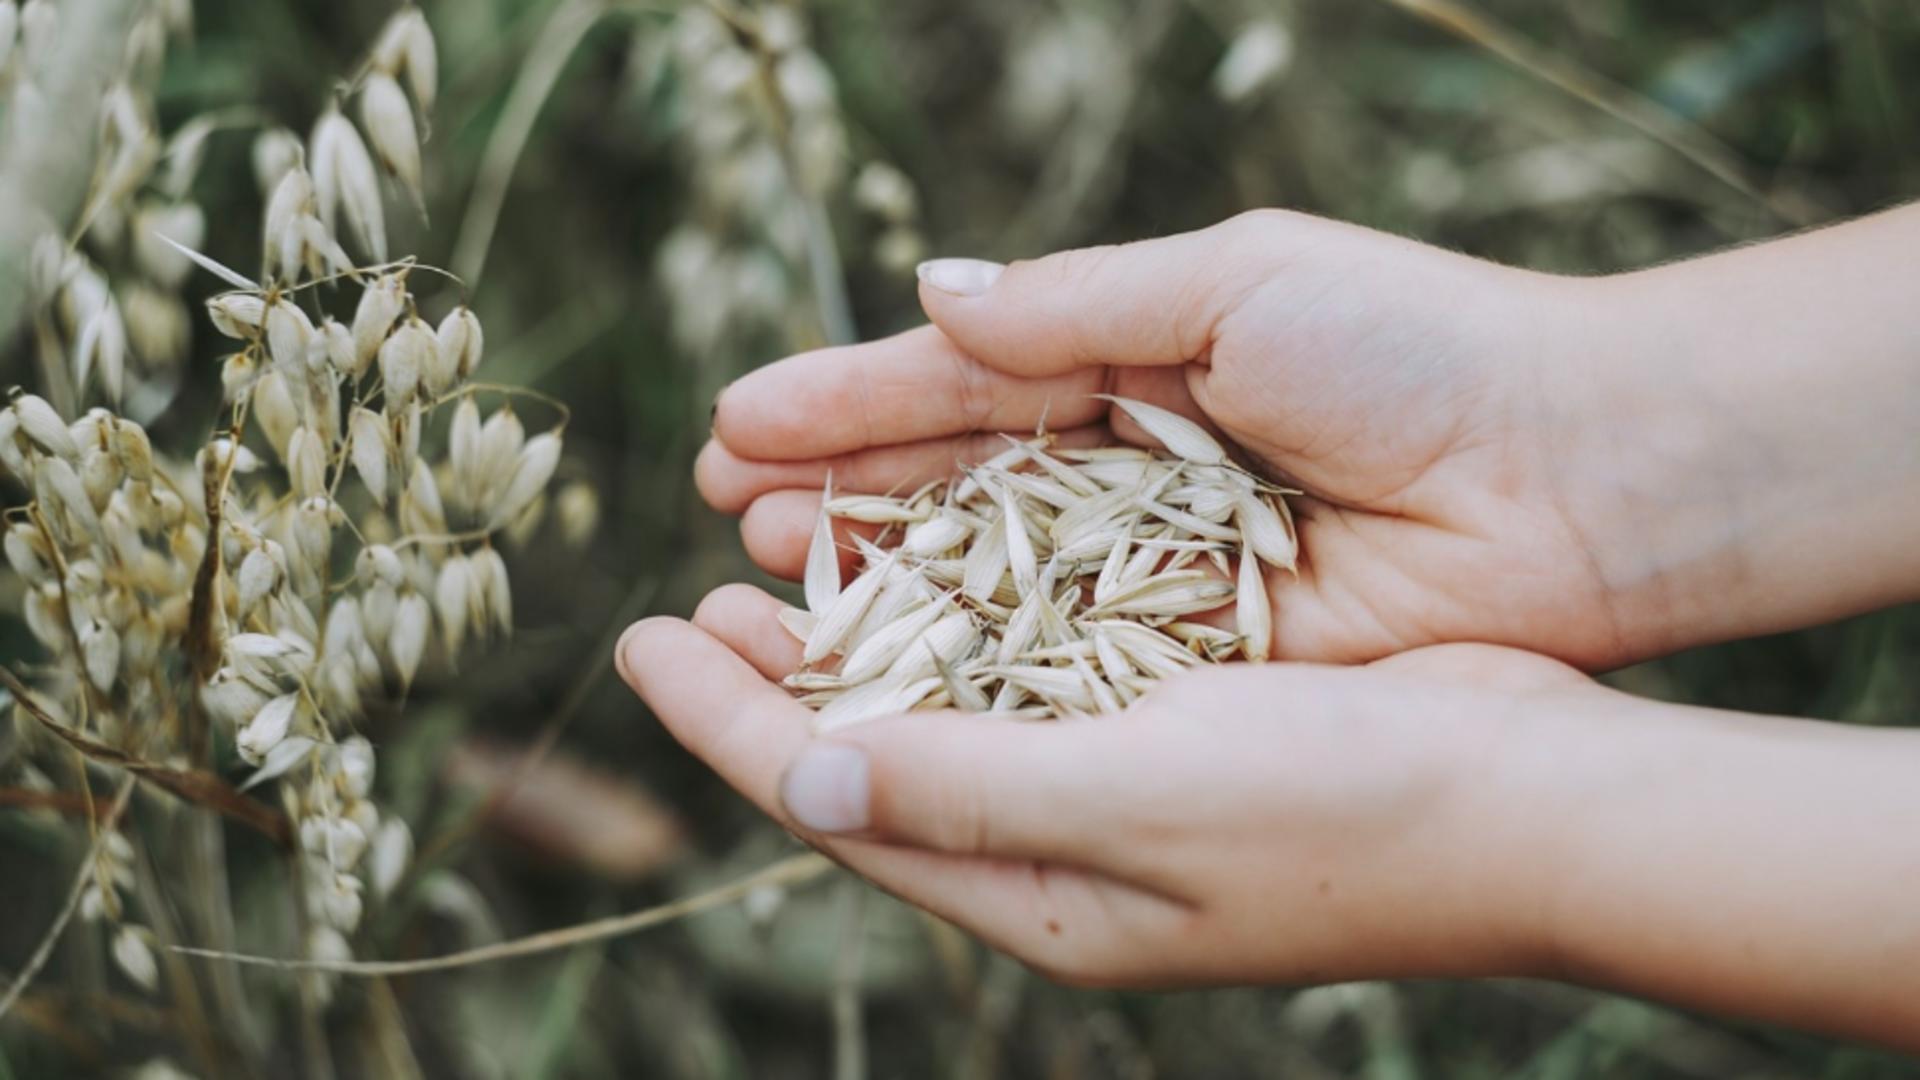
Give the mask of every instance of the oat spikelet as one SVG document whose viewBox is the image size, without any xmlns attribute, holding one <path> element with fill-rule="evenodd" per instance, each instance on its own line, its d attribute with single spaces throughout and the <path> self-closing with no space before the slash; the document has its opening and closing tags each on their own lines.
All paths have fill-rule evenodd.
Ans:
<svg viewBox="0 0 1920 1080">
<path fill-rule="evenodd" d="M 1197 424 L 1164 408 L 1128 398 L 1102 394 L 1094 396 L 1116 405 L 1131 419 L 1166 448 L 1169 453 L 1190 463 L 1205 465 L 1225 465 L 1229 460 L 1224 448 Z"/>
<path fill-rule="evenodd" d="M 421 165 L 419 139 L 412 111 L 403 92 L 390 75 L 376 71 L 368 76 L 361 92 L 361 118 L 375 154 L 386 171 L 396 179 L 417 205 L 421 199 Z"/>
<path fill-rule="evenodd" d="M 829 472 L 824 485 L 821 505 L 810 541 L 803 581 L 807 610 L 816 616 L 825 615 L 841 592 L 839 554 L 833 539 L 832 520 L 829 509 L 832 502 L 832 476 Z"/>
<path fill-rule="evenodd" d="M 1241 647 L 1250 661 L 1261 662 L 1271 658 L 1273 615 L 1266 588 L 1260 559 L 1244 552 L 1239 559 L 1235 605 L 1237 625 L 1242 642 Z"/>
</svg>

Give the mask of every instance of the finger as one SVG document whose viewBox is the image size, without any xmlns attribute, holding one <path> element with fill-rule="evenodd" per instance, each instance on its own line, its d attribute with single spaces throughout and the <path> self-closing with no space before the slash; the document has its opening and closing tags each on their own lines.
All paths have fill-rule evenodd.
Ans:
<svg viewBox="0 0 1920 1080">
<path fill-rule="evenodd" d="M 693 624 L 711 635 L 732 650 L 768 680 L 779 680 L 800 668 L 803 646 L 778 621 L 778 612 L 789 606 L 763 590 L 747 584 L 736 583 L 720 587 L 703 599 L 692 619 Z"/>
<path fill-rule="evenodd" d="M 806 746 L 782 779 L 781 797 L 788 814 L 806 828 L 831 835 L 851 835 L 965 855 L 1037 860 L 1102 869 L 1114 830 L 1096 817 L 1110 801 L 1116 776 L 1092 723 L 1036 724 L 983 714 L 928 712 L 874 721 L 839 730 Z"/>
<path fill-rule="evenodd" d="M 1100 365 L 1169 365 L 1206 358 L 1219 320 L 1265 276 L 1277 247 L 1287 240 L 1284 215 L 1238 218 L 1207 229 L 1128 244 L 1063 252 L 1003 267 L 974 260 L 934 260 L 920 266 L 922 304 L 935 325 L 968 354 L 999 370 L 1032 377 L 1055 376 Z"/>
<path fill-rule="evenodd" d="M 1114 782 L 1139 762 L 1125 751 L 1152 733 L 1119 717 L 1097 723 L 1037 724 L 978 714 L 928 712 L 866 723 L 806 743 L 784 775 L 781 801 L 789 817 L 803 829 L 994 858 L 1038 859 L 1091 868 L 1135 871 L 1134 860 L 1115 860 L 1108 837 L 1120 835 L 1111 800 Z M 733 584 L 708 595 L 693 622 L 767 678 L 779 679 L 799 666 L 800 647 L 776 622 L 782 603 L 758 588 Z"/>
<path fill-rule="evenodd" d="M 801 578 L 819 506 L 819 490 L 830 468 L 836 490 L 870 492 L 908 491 L 931 479 L 952 475 L 957 464 L 982 461 L 1005 449 L 1007 440 L 999 434 L 983 434 L 952 440 L 938 440 L 913 448 L 893 447 L 845 455 L 831 462 L 755 462 L 742 460 L 716 440 L 703 449 L 696 471 L 701 490 L 711 504 L 722 512 L 743 513 L 741 536 L 751 558 L 771 575 L 792 581 Z M 1204 423 L 1176 368 L 1122 373 L 1115 386 L 1123 395 L 1152 402 Z M 1102 445 L 1118 434 L 1121 441 L 1151 445 L 1155 442 L 1121 413 L 1112 414 L 1113 431 L 1097 425 L 1071 429 L 1059 434 L 1059 446 L 1075 447 Z M 837 535 L 857 533 L 871 539 L 879 533 L 876 527 L 835 521 Z M 843 546 L 843 570 L 850 566 L 855 556 Z"/>
<path fill-rule="evenodd" d="M 1052 378 L 1030 379 L 1010 375 L 967 356 L 934 327 L 924 327 L 876 342 L 823 349 L 791 357 L 751 373 L 727 388 L 715 406 L 714 435 L 739 457 L 767 461 L 809 460 L 898 443 L 921 441 L 983 430 L 1028 431 L 1045 415 L 1054 427 L 1079 426 L 1105 414 L 1105 404 L 1088 396 L 1101 390 L 1101 376 L 1095 372 L 1068 372 Z"/>
<path fill-rule="evenodd" d="M 1042 859 L 1097 869 L 1117 820 L 1107 812 L 1114 778 L 1101 772 L 1114 764 L 1105 754 L 1128 740 L 1110 724 L 1034 724 L 963 713 L 916 713 L 853 727 L 805 745 L 783 778 L 782 805 L 801 828 L 953 853 L 1013 859 Z M 733 584 L 709 593 L 692 620 L 767 678 L 782 678 L 801 664 L 801 645 L 775 621 L 782 603 L 748 584 Z M 865 757 L 855 778 L 831 773 L 850 751 Z M 807 817 L 792 800 L 798 789 L 806 805 L 840 817 Z"/>
<path fill-rule="evenodd" d="M 811 712 L 706 631 L 676 618 L 653 618 L 636 623 L 625 632 L 618 647 L 617 662 L 620 673 L 677 740 L 763 809 L 782 818 L 777 797 L 778 779 L 794 756 L 810 739 Z"/>
<path fill-rule="evenodd" d="M 1222 440 L 1226 441 L 1190 390 L 1191 383 L 1204 377 L 1205 371 L 1193 365 L 1181 366 L 1122 368 L 1111 369 L 1111 392 L 1117 396 L 1145 402 L 1174 412 L 1200 425 Z M 1107 417 L 1108 427 L 1117 441 L 1148 447 L 1157 447 L 1161 444 L 1136 423 L 1123 409 L 1114 406 Z"/>
<path fill-rule="evenodd" d="M 822 463 L 764 463 L 739 461 L 723 446 L 709 442 L 696 468 L 703 493 L 716 510 L 742 514 L 741 534 L 749 556 L 766 572 L 787 580 L 801 579 L 829 467 Z M 996 434 L 968 437 L 908 453 L 905 448 L 890 448 L 846 456 L 830 468 L 836 492 L 908 492 L 931 480 L 956 475 L 958 466 L 983 461 L 1008 448 L 1006 438 Z M 841 543 L 843 573 L 857 560 L 848 536 L 858 534 L 870 540 L 879 534 L 881 527 L 838 519 L 832 524 Z M 1057 446 L 1086 447 L 1112 443 L 1106 428 L 1091 425 L 1061 433 Z M 1167 408 L 1193 410 L 1191 399 L 1175 400 L 1172 386 L 1146 386 L 1139 389 Z M 1128 441 L 1154 445 L 1154 441 L 1118 413 L 1113 420 L 1136 436 Z"/>
<path fill-rule="evenodd" d="M 763 811 L 788 826 L 807 833 L 807 826 L 786 814 L 778 795 L 779 780 L 796 755 L 811 742 L 810 711 L 764 677 L 717 637 L 690 623 L 666 617 L 638 622 L 623 635 L 617 661 L 622 676 L 683 746 Z M 877 844 L 845 843 L 831 845 L 840 857 L 864 856 L 863 863 L 871 864 L 883 849 Z"/>
<path fill-rule="evenodd" d="M 856 451 L 813 460 L 765 461 L 742 458 L 720 439 L 709 440 L 695 463 L 696 484 L 707 502 L 720 512 L 739 514 L 755 499 L 768 492 L 788 488 L 821 488 L 830 474 L 836 491 L 879 493 L 910 491 L 929 481 L 955 476 L 959 466 L 987 460 L 1008 449 L 1008 436 L 992 430 Z M 1058 445 L 1074 447 L 1096 446 L 1108 441 L 1108 431 L 1103 426 L 1091 425 L 1058 432 Z M 1018 439 L 1030 430 L 1011 434 Z"/>
<path fill-rule="evenodd" d="M 786 815 L 778 797 L 778 782 L 788 763 L 810 741 L 806 711 L 712 634 L 681 620 L 658 618 L 635 624 L 622 638 L 616 659 L 621 673 L 681 744 L 762 809 L 888 891 L 979 934 L 991 944 L 1062 972 L 1088 967 L 1119 940 L 1145 933 L 1163 935 L 1178 927 L 1186 912 L 1178 904 L 1070 869 L 1046 870 L 1018 861 L 966 857 L 857 839 L 837 839 L 813 834 Z"/>
<path fill-rule="evenodd" d="M 802 579 L 813 528 L 819 512 L 821 495 L 819 491 L 788 490 L 772 492 L 755 500 L 742 517 L 740 527 L 743 544 L 750 558 L 766 572 L 782 579 L 797 581 Z M 878 536 L 884 526 L 834 519 L 832 525 L 840 555 L 842 580 L 846 581 L 860 558 L 849 537 L 856 535 L 871 540 Z"/>
</svg>

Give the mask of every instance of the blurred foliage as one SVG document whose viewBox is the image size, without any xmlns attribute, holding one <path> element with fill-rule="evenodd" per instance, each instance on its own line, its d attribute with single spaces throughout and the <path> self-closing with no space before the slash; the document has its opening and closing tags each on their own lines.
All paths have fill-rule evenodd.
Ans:
<svg viewBox="0 0 1920 1080">
<path fill-rule="evenodd" d="M 382 789 L 422 838 L 422 870 L 373 927 L 368 955 L 418 956 L 644 906 L 771 861 L 791 845 L 649 722 L 607 668 L 613 633 L 645 611 L 684 612 L 721 580 L 757 579 L 725 523 L 702 508 L 688 481 L 712 396 L 728 379 L 821 337 L 811 312 L 806 262 L 772 244 L 774 303 L 743 316 L 724 306 L 753 298 L 669 288 L 668 241 L 691 224 L 726 244 L 752 242 L 698 146 L 696 72 L 663 59 L 685 20 L 674 4 L 609 4 L 566 61 L 518 160 L 474 304 L 487 321 L 491 378 L 535 385 L 571 403 L 570 460 L 604 494 L 604 526 L 585 558 L 514 562 L 522 630 L 508 651 L 459 673 L 404 728 L 382 732 Z M 1790 224 L 1645 135 L 1394 4 L 1290 0 L 819 1 L 801 17 L 837 88 L 846 170 L 821 187 L 859 333 L 876 337 L 917 323 L 911 275 L 847 180 L 864 162 L 890 162 L 918 189 L 915 234 L 929 251 L 1005 259 L 1201 226 L 1251 206 L 1293 206 L 1537 269 L 1600 274 L 1780 233 Z M 1529 983 L 1364 985 L 1312 990 L 1113 995 L 1054 988 L 910 911 L 876 898 L 867 905 L 867 1054 L 874 1076 L 1487 1077 L 1920 1076 L 1885 1054 L 1568 988 Z M 772 899 L 608 945 L 447 974 L 343 985 L 332 1011 L 332 1054 L 343 1076 L 828 1076 L 838 885 L 800 891 L 764 921 Z M 1920 192 L 1920 5 L 1907 0 L 1763 0 L 1677 5 L 1649 0 L 1487 1 L 1483 8 L 1544 50 L 1670 109 L 1734 149 L 1758 185 L 1844 217 Z M 1701 650 L 1611 676 L 1622 687 L 1663 698 L 1872 723 L 1913 723 L 1920 698 L 1920 619 L 1895 610 L 1808 632 Z M 202 0 L 197 41 L 173 60 L 159 95 L 165 127 L 238 101 L 299 132 L 314 121 L 315 90 L 349 67 L 392 6 L 385 0 L 290 4 Z M 473 734 L 521 746 L 561 723 L 560 753 L 638 791 L 687 838 L 674 859 L 635 880 L 616 881 L 521 829 L 470 826 L 485 798 L 449 779 L 445 764 Z M 444 265 L 515 81 L 562 0 L 428 0 L 444 58 L 443 100 L 427 151 L 432 227 L 395 245 Z M 106 1074 L 168 1047 L 169 1017 L 134 999 L 72 1001 L 49 985 L 0 1031 L 0 1077 Z M 0 812 L 0 956 L 22 957 L 56 910 L 66 874 L 23 869 L 63 865 L 63 830 L 37 816 Z M 217 257 L 244 266 L 261 208 L 243 134 L 216 135 L 199 187 Z M 242 947 L 259 947 L 287 914 L 250 903 L 278 870 L 269 852 L 235 834 L 233 884 Z M 215 364 L 204 364 L 202 386 L 153 425 L 157 435 L 196 439 L 214 413 Z M 1218 73 L 1228 49 L 1264 20 L 1266 68 L 1248 89 Z M 263 1004 L 286 1005 L 287 981 L 256 972 L 246 976 Z M 74 935 L 61 963 L 99 969 L 98 943 Z M 268 1057 L 290 1075 L 300 1051 L 289 1034 Z M 203 329 L 196 356 L 219 355 Z"/>
</svg>

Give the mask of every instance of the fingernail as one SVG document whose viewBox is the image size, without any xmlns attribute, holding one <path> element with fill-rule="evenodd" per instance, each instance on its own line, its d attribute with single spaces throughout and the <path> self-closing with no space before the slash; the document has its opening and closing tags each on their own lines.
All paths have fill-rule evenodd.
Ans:
<svg viewBox="0 0 1920 1080">
<path fill-rule="evenodd" d="M 725 393 L 731 386 L 733 382 L 729 381 L 716 392 L 710 407 L 709 425 L 711 429 L 716 419 L 721 400 Z"/>
<path fill-rule="evenodd" d="M 632 683 L 634 666 L 634 655 L 637 650 L 636 638 L 640 623 L 635 623 L 627 628 L 622 634 L 615 648 L 615 663 L 617 672 L 624 681 Z"/>
<path fill-rule="evenodd" d="M 869 825 L 867 755 L 862 749 L 844 744 L 815 743 L 802 752 L 788 769 L 781 783 L 781 798 L 788 813 L 802 828 L 823 833 L 847 833 L 865 829 Z"/>
<path fill-rule="evenodd" d="M 1005 270 L 1004 264 L 972 258 L 943 258 L 921 262 L 915 270 L 919 280 L 934 288 L 957 296 L 972 297 L 984 294 Z"/>
</svg>

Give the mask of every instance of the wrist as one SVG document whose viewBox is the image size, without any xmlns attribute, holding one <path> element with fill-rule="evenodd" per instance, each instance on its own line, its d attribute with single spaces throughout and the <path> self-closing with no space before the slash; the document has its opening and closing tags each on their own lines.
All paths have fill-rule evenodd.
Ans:
<svg viewBox="0 0 1920 1080">
<path fill-rule="evenodd" d="M 1425 762 L 1419 787 L 1434 797 L 1407 803 L 1405 832 L 1386 861 L 1373 870 L 1394 884 L 1381 897 L 1387 912 L 1374 939 L 1380 947 L 1367 975 L 1476 977 L 1548 975 L 1558 969 L 1564 939 L 1559 922 L 1558 884 L 1566 871 L 1572 825 L 1591 785 L 1582 781 L 1584 742 L 1611 725 L 1617 711 L 1634 700 L 1599 686 L 1564 665 L 1535 656 L 1477 645 L 1457 645 L 1417 651 L 1385 662 L 1399 669 L 1430 659 L 1456 688 L 1426 683 L 1395 743 Z M 1362 847 L 1348 850 L 1370 859 Z"/>
<path fill-rule="evenodd" d="M 1578 538 L 1608 605 L 1618 654 L 1608 667 L 1739 633 L 1738 627 L 1724 626 L 1745 567 L 1749 497 L 1760 470 L 1727 454 L 1737 440 L 1739 407 L 1724 406 L 1670 348 L 1679 330 L 1658 295 L 1661 284 L 1641 274 L 1588 279 L 1558 279 L 1556 291 L 1566 335 L 1543 388 L 1554 410 L 1541 430 L 1547 466 L 1569 526 Z"/>
<path fill-rule="evenodd" d="M 1670 1000 L 1683 1005 L 1876 1039 L 1918 1030 L 1920 982 L 1911 960 L 1920 925 L 1909 900 L 1920 874 L 1913 844 L 1886 822 L 1911 819 L 1917 806 L 1910 769 L 1920 742 L 1915 732 L 1739 714 L 1652 702 L 1600 690 L 1589 700 L 1555 712 L 1515 743 L 1497 782 L 1512 815 L 1525 821 L 1511 848 L 1533 870 L 1517 888 L 1530 912 L 1520 973 Z"/>
<path fill-rule="evenodd" d="M 1614 653 L 1593 666 L 1609 667 L 1702 644 L 1786 627 L 1766 611 L 1769 568 L 1757 559 L 1753 543 L 1794 505 L 1778 463 L 1794 439 L 1789 417 L 1779 415 L 1778 394 L 1759 371 L 1730 371 L 1726 358 L 1744 351 L 1725 337 L 1730 320 L 1703 314 L 1697 302 L 1704 284 L 1694 275 L 1677 278 L 1654 271 L 1589 279 L 1558 279 L 1554 290 L 1566 336 L 1543 380 L 1543 459 L 1568 526 L 1578 539 L 1610 614 Z"/>
<path fill-rule="evenodd" d="M 1561 322 L 1572 330 L 1546 391 L 1557 401 L 1544 434 L 1549 469 L 1613 607 L 1625 661 L 1703 643 L 1810 625 L 1920 595 L 1920 503 L 1906 496 L 1920 481 L 1920 454 L 1907 434 L 1920 428 L 1920 320 L 1885 274 L 1862 277 L 1857 264 L 1879 234 L 1866 222 L 1698 260 L 1614 277 L 1556 282 Z"/>
<path fill-rule="evenodd" d="M 1645 736 L 1661 726 L 1647 723 L 1644 710 L 1664 708 L 1582 680 L 1553 690 L 1513 695 L 1491 719 L 1490 746 L 1462 784 L 1468 792 L 1462 828 L 1472 846 L 1468 853 L 1484 891 L 1482 927 L 1497 966 L 1485 974 L 1582 981 L 1578 906 L 1569 900 L 1579 895 L 1593 841 L 1589 829 L 1608 814 L 1611 803 L 1630 799 L 1631 766 L 1624 763 L 1650 751 Z"/>
</svg>

